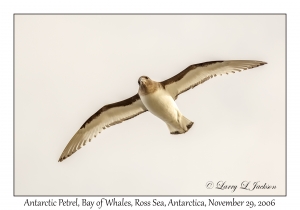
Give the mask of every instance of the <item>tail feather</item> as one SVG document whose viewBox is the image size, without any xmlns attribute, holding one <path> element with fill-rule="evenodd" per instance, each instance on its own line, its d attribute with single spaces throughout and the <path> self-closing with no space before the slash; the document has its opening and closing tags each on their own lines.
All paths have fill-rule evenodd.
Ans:
<svg viewBox="0 0 300 210">
<path fill-rule="evenodd" d="M 192 127 L 194 123 L 185 117 L 183 116 L 181 116 L 179 121 L 176 127 L 172 125 L 168 124 L 167 125 L 169 129 L 171 135 L 172 134 L 182 134 L 186 132 Z"/>
</svg>

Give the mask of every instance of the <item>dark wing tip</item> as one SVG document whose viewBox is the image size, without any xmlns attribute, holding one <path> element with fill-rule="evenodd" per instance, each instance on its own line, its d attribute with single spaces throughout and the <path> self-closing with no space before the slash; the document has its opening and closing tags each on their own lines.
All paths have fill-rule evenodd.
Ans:
<svg viewBox="0 0 300 210">
<path fill-rule="evenodd" d="M 261 65 L 269 64 L 267 62 L 261 61 Z"/>
<path fill-rule="evenodd" d="M 261 61 L 256 61 L 259 63 L 257 65 L 252 67 L 252 68 L 261 66 L 267 64 L 267 62 Z"/>
<path fill-rule="evenodd" d="M 258 60 L 254 62 L 258 62 L 258 66 L 264 65 L 268 63 L 264 61 L 260 61 Z"/>
<path fill-rule="evenodd" d="M 68 157 L 70 156 L 65 157 L 67 156 L 61 156 L 58 161 L 58 162 L 62 162 L 64 160 Z"/>
</svg>

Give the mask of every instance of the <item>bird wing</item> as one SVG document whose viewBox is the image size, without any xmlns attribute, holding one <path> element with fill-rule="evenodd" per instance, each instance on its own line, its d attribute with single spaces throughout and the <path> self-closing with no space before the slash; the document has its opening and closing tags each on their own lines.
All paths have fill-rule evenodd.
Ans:
<svg viewBox="0 0 300 210">
<path fill-rule="evenodd" d="M 132 118 L 142 113 L 147 111 L 146 107 L 143 104 L 138 94 L 137 94 L 132 97 L 122 101 L 116 103 L 105 105 L 88 119 L 75 134 L 69 142 L 62 153 L 58 161 L 60 162 L 70 156 L 78 150 L 99 133 L 103 130 L 111 126 Z"/>
<path fill-rule="evenodd" d="M 174 99 L 177 99 L 178 95 L 218 75 L 238 72 L 256 67 L 263 65 L 268 63 L 262 61 L 248 60 L 228 60 L 226 61 L 212 61 L 191 65 L 184 70 L 178 74 L 160 83 L 163 85 L 163 86 L 170 94 Z"/>
</svg>

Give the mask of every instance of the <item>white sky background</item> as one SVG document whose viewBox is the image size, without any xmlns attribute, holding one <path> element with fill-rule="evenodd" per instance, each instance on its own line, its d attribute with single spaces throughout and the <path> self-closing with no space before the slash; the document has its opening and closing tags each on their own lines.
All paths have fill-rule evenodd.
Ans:
<svg viewBox="0 0 300 210">
<path fill-rule="evenodd" d="M 14 207 L 18 208 L 23 205 L 24 198 L 16 198 L 12 197 L 13 170 L 12 163 L 12 126 L 12 119 L 10 113 L 12 113 L 12 88 L 11 84 L 12 80 L 12 46 L 12 13 L 17 12 L 135 12 L 162 12 L 162 10 L 172 12 L 254 12 L 288 12 L 288 28 L 289 58 L 290 58 L 288 63 L 289 69 L 288 73 L 289 85 L 288 93 L 290 105 L 287 110 L 294 115 L 288 115 L 288 138 L 288 191 L 288 196 L 283 198 L 276 198 L 278 210 L 284 205 L 286 207 L 292 207 L 296 205 L 296 190 L 298 190 L 298 186 L 296 181 L 299 174 L 299 170 L 296 164 L 298 158 L 297 151 L 299 145 L 296 140 L 298 128 L 296 119 L 298 119 L 296 92 L 298 90 L 296 81 L 297 75 L 293 69 L 296 69 L 293 59 L 295 56 L 293 49 L 298 47 L 298 42 L 294 37 L 298 37 L 296 27 L 297 17 L 295 17 L 292 9 L 297 7 L 292 5 L 288 5 L 275 2 L 272 3 L 272 8 L 268 7 L 268 3 L 262 4 L 259 2 L 255 3 L 251 0 L 251 5 L 247 5 L 244 9 L 242 4 L 237 4 L 233 7 L 228 2 L 223 5 L 213 3 L 205 3 L 200 7 L 203 11 L 196 10 L 196 3 L 190 7 L 185 4 L 180 6 L 177 1 L 171 8 L 169 4 L 160 4 L 160 8 L 154 5 L 156 4 L 140 5 L 131 8 L 127 2 L 126 5 L 109 3 L 99 9 L 90 5 L 81 5 L 75 2 L 72 4 L 57 4 L 52 1 L 52 5 L 44 3 L 33 7 L 34 1 L 28 1 L 25 6 L 22 2 L 15 1 L 10 4 L 6 3 L 3 8 L 1 20 L 1 25 L 4 29 L 1 34 L 1 46 L 4 46 L 1 51 L 1 57 L 5 59 L 0 63 L 4 65 L 2 69 L 7 69 L 1 72 L 1 93 L 3 100 L 4 109 L 2 111 L 3 120 L 1 124 L 4 129 L 3 142 L 1 153 L 1 164 L 3 167 L 3 171 L 1 179 L 1 184 L 2 188 L 1 193 L 2 201 L 1 206 Z M 246 81 L 241 82 L 241 78 L 251 80 L 250 72 L 265 74 L 266 70 L 270 71 L 270 63 L 262 69 L 254 69 L 250 71 L 228 76 L 225 78 L 216 78 L 204 84 L 200 87 L 182 95 L 177 102 L 184 114 L 191 117 L 197 126 L 202 126 L 200 121 L 207 122 L 208 116 L 213 116 L 208 114 L 196 118 L 187 113 L 190 106 L 181 103 L 187 99 L 194 101 L 194 97 L 201 93 L 201 97 L 205 97 L 204 91 L 213 91 L 209 87 L 213 87 L 215 91 L 219 91 L 218 96 L 222 96 L 221 91 L 228 89 L 236 91 L 232 85 L 235 80 L 238 90 L 242 89 L 242 85 L 247 85 Z M 119 139 L 111 136 L 119 133 L 114 129 L 119 129 L 129 123 L 128 128 L 132 129 L 134 126 L 139 125 L 140 118 L 146 119 L 150 118 L 149 113 L 144 116 L 140 116 L 127 122 L 109 129 L 104 132 L 95 140 L 79 152 L 70 158 L 68 162 L 69 168 L 76 166 L 79 172 L 78 161 L 72 160 L 73 158 L 82 161 L 87 158 L 90 160 L 99 161 L 99 151 L 102 147 L 96 147 L 96 145 L 108 144 L 102 136 L 107 135 L 108 139 L 115 141 Z M 67 111 L 74 112 L 72 109 L 81 110 L 74 115 L 79 118 L 78 113 L 82 114 L 82 121 L 75 122 L 74 116 L 72 116 L 72 122 L 68 121 L 69 127 L 60 131 L 67 136 L 73 135 L 73 130 L 78 128 L 88 116 L 99 108 L 97 105 L 90 102 L 98 97 L 87 99 L 85 106 L 95 106 L 94 110 L 90 110 L 82 107 L 84 103 L 80 103 L 80 107 L 68 107 Z M 186 67 L 185 62 L 181 63 L 180 59 L 170 61 L 160 61 L 170 66 L 169 70 L 177 74 L 177 67 L 179 71 Z M 55 145 L 59 141 L 55 139 L 51 147 L 43 151 L 37 151 L 42 149 L 39 145 L 35 145 L 36 149 L 32 151 L 43 155 L 54 148 L 63 147 L 66 145 L 61 141 L 59 146 Z M 154 129 L 161 129 L 162 133 L 167 128 L 154 117 L 148 124 Z M 203 53 L 199 62 L 211 60 L 211 58 L 221 56 L 215 52 L 211 54 Z M 163 75 L 164 72 L 161 70 L 156 77 L 153 70 L 149 76 L 164 79 L 174 74 L 169 74 Z M 134 90 L 135 75 L 133 71 L 132 76 L 134 82 L 127 85 L 128 90 L 124 90 L 124 94 L 130 94 L 130 84 Z M 126 134 L 128 139 L 135 140 L 131 133 L 127 134 L 124 132 L 123 137 L 124 139 Z M 70 120 L 65 117 L 59 117 L 57 123 L 61 124 L 61 121 Z M 59 97 L 72 88 L 66 88 L 66 90 L 60 90 L 62 93 L 58 91 Z M 210 97 L 209 100 L 216 100 L 211 93 L 206 93 L 206 97 Z M 56 160 L 62 151 L 58 151 L 57 154 L 53 154 L 56 163 Z M 229 98 L 230 91 L 227 91 L 222 97 Z M 248 53 L 239 51 L 236 55 L 236 59 L 244 53 Z M 72 115 L 64 110 L 58 116 L 62 114 Z M 213 114 L 219 118 L 222 115 L 215 112 Z M 214 130 L 206 135 L 216 135 Z M 50 135 L 53 136 L 53 126 L 50 130 Z M 158 139 L 161 146 L 164 141 Z M 85 176 L 84 179 L 89 180 L 90 176 Z M 251 200 L 260 200 L 260 198 L 251 198 Z M 232 94 L 230 98 L 238 99 Z M 134 64 L 129 60 L 129 66 Z M 42 167 L 40 176 L 44 173 Z M 194 126 L 190 132 L 196 130 Z M 62 170 L 68 170 L 65 168 L 60 166 Z M 175 141 L 178 145 L 181 140 Z M 236 115 L 239 119 L 243 116 Z M 173 64 L 176 68 L 170 68 Z M 89 170 L 97 166 L 93 165 Z M 92 83 L 89 85 L 99 85 Z M 208 99 L 203 101 L 208 103 Z M 204 135 L 202 130 L 200 135 Z M 128 145 L 118 145 L 121 147 Z M 97 150 L 97 152 L 92 152 L 92 150 Z M 48 165 L 44 161 L 42 164 Z M 64 139 L 65 143 L 69 140 Z M 65 82 L 71 82 L 66 79 Z M 101 98 L 101 104 L 104 99 Z M 66 129 L 68 129 L 69 134 L 68 135 Z M 136 146 L 130 149 L 136 149 Z M 162 65 L 161 69 L 165 70 Z M 260 54 L 264 52 L 256 52 Z M 215 86 L 219 86 L 219 90 Z M 87 93 L 85 97 L 89 97 Z M 40 118 L 41 122 L 45 122 Z M 73 123 L 72 127 L 69 123 Z M 262 91 L 258 89 L 257 92 Z M 202 106 L 198 106 L 200 109 Z M 228 143 L 222 145 L 228 145 Z M 121 159 L 120 161 L 126 161 Z"/>
<path fill-rule="evenodd" d="M 229 191 L 206 190 L 205 182 L 225 180 L 227 184 L 239 184 L 246 180 L 277 185 L 277 190 L 252 192 L 242 190 L 235 194 L 284 194 L 285 182 L 284 162 L 285 152 L 284 110 L 285 24 L 284 16 L 131 16 L 16 16 L 16 72 L 16 195 L 188 195 L 233 194 Z M 238 74 L 216 78 L 180 96 L 177 103 L 183 114 L 196 123 L 187 134 L 176 136 L 170 135 L 166 125 L 148 112 L 142 115 L 106 130 L 84 148 L 62 163 L 57 163 L 57 159 L 70 139 L 85 120 L 104 105 L 125 99 L 134 95 L 138 89 L 137 79 L 142 75 L 149 75 L 153 80 L 161 81 L 175 75 L 190 64 L 221 59 L 250 59 L 267 61 L 269 65 Z"/>
</svg>

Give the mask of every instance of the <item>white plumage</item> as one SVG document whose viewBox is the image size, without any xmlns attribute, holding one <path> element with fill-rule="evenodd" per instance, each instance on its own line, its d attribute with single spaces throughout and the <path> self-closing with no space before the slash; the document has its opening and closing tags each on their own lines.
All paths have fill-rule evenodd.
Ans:
<svg viewBox="0 0 300 210">
<path fill-rule="evenodd" d="M 181 113 L 177 105 L 171 95 L 164 89 L 158 89 L 158 90 L 151 94 L 145 95 L 140 95 L 142 101 L 145 107 L 153 114 L 162 120 L 166 123 L 169 129 L 171 134 L 175 134 L 184 133 L 192 126 L 193 123 L 185 118 Z M 190 125 L 190 126 L 188 129 L 188 125 Z M 175 132 L 178 131 L 178 133 Z"/>
</svg>

